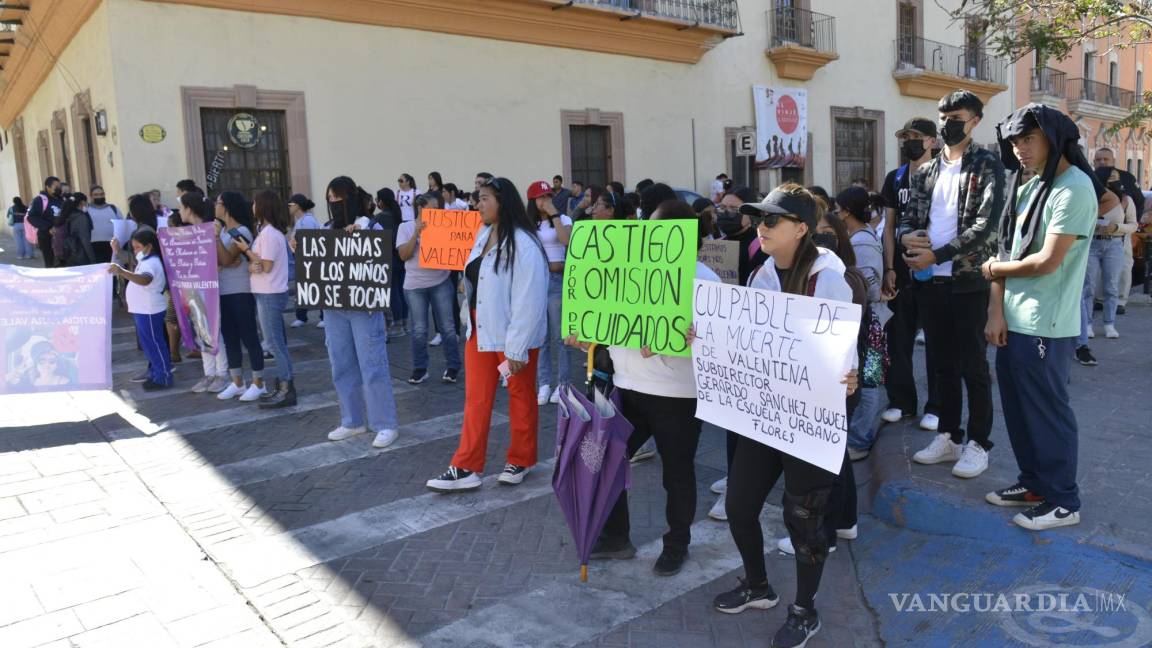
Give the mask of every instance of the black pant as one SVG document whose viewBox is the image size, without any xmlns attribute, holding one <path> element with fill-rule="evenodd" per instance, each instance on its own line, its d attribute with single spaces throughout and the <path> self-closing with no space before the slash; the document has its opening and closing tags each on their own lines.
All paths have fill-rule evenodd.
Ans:
<svg viewBox="0 0 1152 648">
<path fill-rule="evenodd" d="M 220 332 L 224 342 L 229 371 L 242 369 L 243 348 L 247 347 L 251 368 L 255 372 L 261 372 L 264 368 L 263 350 L 259 338 L 255 299 L 251 293 L 234 293 L 220 296 Z"/>
<path fill-rule="evenodd" d="M 663 486 L 666 492 L 666 514 L 669 530 L 663 537 L 665 550 L 686 551 L 690 541 L 690 530 L 695 516 L 697 500 L 695 466 L 694 462 L 702 425 L 695 417 L 696 399 L 657 396 L 630 390 L 621 389 L 622 412 L 635 428 L 628 441 L 627 456 L 631 456 L 650 438 L 654 437 L 661 460 L 663 472 Z M 614 545 L 629 540 L 630 526 L 627 491 L 624 491 L 612 510 L 601 534 L 602 541 Z"/>
<path fill-rule="evenodd" d="M 37 235 L 38 246 L 42 254 L 45 268 L 52 268 L 56 266 L 56 262 L 52 245 L 52 235 L 46 230 L 38 230 Z"/>
<path fill-rule="evenodd" d="M 826 528 L 829 545 L 836 546 L 837 542 L 836 530 L 841 529 L 849 529 L 857 524 L 858 518 L 857 488 L 854 474 L 853 463 L 849 458 L 846 450 L 840 474 L 835 479 L 829 499 Z"/>
<path fill-rule="evenodd" d="M 726 508 L 730 530 L 742 558 L 747 580 L 754 585 L 765 583 L 767 579 L 764 555 L 764 546 L 760 515 L 770 492 L 780 477 L 784 476 L 786 493 L 796 496 L 805 496 L 812 492 L 833 488 L 837 476 L 814 465 L 763 444 L 742 436 L 738 439 L 735 456 L 729 474 L 726 495 Z M 801 589 L 808 589 L 813 593 L 818 586 L 823 565 L 802 564 L 797 552 L 798 580 L 808 580 L 807 587 L 798 587 L 798 599 L 802 598 Z M 795 546 L 804 540 L 792 537 Z"/>
<path fill-rule="evenodd" d="M 110 263 L 112 259 L 112 249 L 109 241 L 93 241 L 91 244 L 95 258 L 95 262 L 100 263 Z"/>
<path fill-rule="evenodd" d="M 917 286 L 921 293 L 920 312 L 925 332 L 927 353 L 934 366 L 939 397 L 940 421 L 939 431 L 950 433 L 954 443 L 963 443 L 966 429 L 961 426 L 964 390 L 968 395 L 969 413 L 967 436 L 987 450 L 993 447 L 990 437 L 993 415 L 990 371 L 986 356 L 986 342 L 984 331 L 987 321 L 989 291 L 955 292 L 950 281 L 939 282 L 935 281 Z"/>
<path fill-rule="evenodd" d="M 886 376 L 886 391 L 890 408 L 897 408 L 906 414 L 913 415 L 918 413 L 918 393 L 913 367 L 913 354 L 919 318 L 919 303 L 923 290 L 913 284 L 902 288 L 889 304 L 893 314 L 886 327 L 890 363 Z M 928 397 L 923 413 L 939 415 L 938 392 L 934 374 L 934 357 L 927 356 L 926 368 Z"/>
</svg>

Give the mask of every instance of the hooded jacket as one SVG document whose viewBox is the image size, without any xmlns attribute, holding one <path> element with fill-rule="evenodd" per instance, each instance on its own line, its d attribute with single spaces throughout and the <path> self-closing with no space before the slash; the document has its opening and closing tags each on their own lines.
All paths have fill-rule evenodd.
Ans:
<svg viewBox="0 0 1152 648">
<path fill-rule="evenodd" d="M 1091 179 L 1098 199 L 1103 195 L 1104 189 L 1086 158 L 1079 144 L 1080 133 L 1075 123 L 1065 114 L 1044 104 L 1032 103 L 1012 113 L 995 128 L 1005 168 L 1012 176 L 1011 189 L 999 226 L 999 260 L 1018 260 L 1030 253 L 1039 224 L 1043 217 L 1043 209 L 1051 193 L 1057 167 L 1062 156 Z M 1021 165 L 1009 139 L 1023 134 L 1037 127 L 1045 134 L 1051 148 L 1045 167 L 1039 175 L 1039 186 L 1033 191 L 1025 208 L 1019 209 L 1017 203 L 1018 190 L 1021 184 Z M 1011 254 L 1018 225 L 1022 239 L 1016 255 Z"/>
</svg>

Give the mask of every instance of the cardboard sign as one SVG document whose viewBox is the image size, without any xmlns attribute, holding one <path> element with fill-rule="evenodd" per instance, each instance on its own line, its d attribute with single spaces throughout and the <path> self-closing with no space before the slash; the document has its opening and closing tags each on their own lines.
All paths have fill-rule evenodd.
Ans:
<svg viewBox="0 0 1152 648">
<path fill-rule="evenodd" d="M 112 385 L 111 370 L 111 292 L 112 280 L 107 263 L 77 267 L 56 269 L 37 269 L 0 265 L 0 357 L 3 361 L 4 375 L 0 383 L 0 394 L 79 390 L 110 389 Z"/>
<path fill-rule="evenodd" d="M 661 221 L 581 221 L 574 224 L 565 263 L 562 324 L 564 337 L 574 335 L 582 341 L 633 348 L 647 347 L 654 353 L 687 357 L 691 353 L 685 342 L 685 334 L 691 318 L 692 283 L 695 276 L 698 224 L 688 220 Z"/>
<path fill-rule="evenodd" d="M 704 242 L 698 254 L 699 261 L 705 264 L 719 276 L 723 283 L 730 284 L 739 284 L 739 264 L 740 242 L 730 240 L 713 240 Z"/>
<path fill-rule="evenodd" d="M 158 232 L 164 266 L 181 333 L 182 345 L 188 349 L 200 348 L 203 352 L 215 355 L 219 349 L 219 288 L 215 226 L 211 222 L 192 226 L 164 228 Z"/>
<path fill-rule="evenodd" d="M 296 282 L 298 307 L 332 310 L 383 311 L 388 309 L 391 288 L 393 237 L 391 232 L 365 230 L 352 232 L 325 230 L 301 230 L 296 232 Z"/>
<path fill-rule="evenodd" d="M 846 387 L 840 382 L 852 366 L 862 309 L 855 304 L 696 280 L 694 290 L 693 316 L 697 338 L 691 348 L 697 388 L 697 417 L 784 452 L 836 474 L 840 472 L 847 438 Z"/>
<path fill-rule="evenodd" d="M 420 268 L 463 271 L 467 259 L 474 245 L 476 235 L 482 224 L 479 212 L 454 210 L 422 209 L 419 217 L 427 224 L 420 236 L 419 254 Z"/>
</svg>

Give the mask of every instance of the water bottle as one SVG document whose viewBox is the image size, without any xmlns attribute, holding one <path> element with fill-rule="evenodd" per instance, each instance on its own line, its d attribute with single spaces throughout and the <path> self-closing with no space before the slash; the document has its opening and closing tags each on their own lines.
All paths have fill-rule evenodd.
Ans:
<svg viewBox="0 0 1152 648">
<path fill-rule="evenodd" d="M 934 275 L 934 270 L 932 266 L 929 266 L 913 273 L 914 279 L 919 282 L 930 282 Z"/>
</svg>

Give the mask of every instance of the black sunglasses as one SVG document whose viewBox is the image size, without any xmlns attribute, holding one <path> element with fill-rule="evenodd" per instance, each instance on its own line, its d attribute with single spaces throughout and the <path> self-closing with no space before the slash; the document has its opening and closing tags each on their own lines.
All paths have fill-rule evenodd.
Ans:
<svg viewBox="0 0 1152 648">
<path fill-rule="evenodd" d="M 762 212 L 757 215 L 749 216 L 753 227 L 757 227 L 762 225 L 770 229 L 778 225 L 782 218 L 798 223 L 802 222 L 801 219 L 789 214 L 764 213 Z"/>
</svg>

